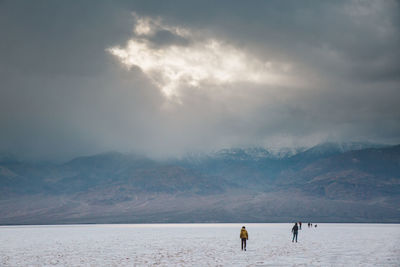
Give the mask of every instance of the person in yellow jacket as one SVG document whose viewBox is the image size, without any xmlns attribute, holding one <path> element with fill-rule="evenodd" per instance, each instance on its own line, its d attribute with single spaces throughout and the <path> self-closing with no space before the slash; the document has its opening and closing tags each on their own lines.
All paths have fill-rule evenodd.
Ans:
<svg viewBox="0 0 400 267">
<path fill-rule="evenodd" d="M 243 226 L 240 233 L 241 243 L 241 249 L 246 251 L 246 240 L 248 240 L 248 233 L 246 229 L 245 230 L 245 226 Z"/>
</svg>

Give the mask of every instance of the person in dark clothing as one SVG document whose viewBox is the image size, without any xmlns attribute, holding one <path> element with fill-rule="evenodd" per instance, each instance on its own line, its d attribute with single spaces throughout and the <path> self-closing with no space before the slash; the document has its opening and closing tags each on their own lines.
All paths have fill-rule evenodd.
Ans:
<svg viewBox="0 0 400 267">
<path fill-rule="evenodd" d="M 301 231 L 302 227 L 302 222 L 299 222 L 299 228 Z"/>
<path fill-rule="evenodd" d="M 297 244 L 297 241 L 298 231 L 299 227 L 298 229 L 298 225 L 296 222 L 292 229 L 293 237 L 292 241 L 293 243 L 295 239 Z"/>
<path fill-rule="evenodd" d="M 246 251 L 246 240 L 248 240 L 248 233 L 246 229 L 245 230 L 245 226 L 243 226 L 240 233 L 241 243 L 241 249 Z"/>
</svg>

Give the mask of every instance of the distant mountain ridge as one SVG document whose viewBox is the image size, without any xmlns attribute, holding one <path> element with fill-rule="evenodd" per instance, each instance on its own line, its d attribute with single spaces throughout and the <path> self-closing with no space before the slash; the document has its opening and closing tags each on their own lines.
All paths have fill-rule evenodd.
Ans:
<svg viewBox="0 0 400 267">
<path fill-rule="evenodd" d="M 210 153 L 205 153 L 199 154 L 196 156 L 205 157 L 228 158 L 246 160 L 250 159 L 253 160 L 258 160 L 267 158 L 278 159 L 290 158 L 298 154 L 320 156 L 330 155 L 338 153 L 343 153 L 349 151 L 360 150 L 370 148 L 380 148 L 387 147 L 388 145 L 365 142 L 326 142 L 308 148 L 304 147 L 295 147 L 271 148 L 257 147 L 235 148 L 229 148 L 223 149 Z M 197 155 L 191 155 L 192 157 Z"/>
<path fill-rule="evenodd" d="M 41 163 L 31 163 L 14 160 L 0 160 L 0 224 L 52 223 L 149 222 L 238 222 L 244 220 L 255 222 L 273 222 L 298 220 L 364 222 L 400 222 L 400 145 L 388 146 L 363 143 L 349 143 L 345 144 L 325 143 L 306 149 L 298 149 L 284 155 L 264 148 L 231 148 L 207 154 L 189 155 L 181 159 L 156 160 L 137 155 L 116 152 L 76 158 L 63 164 Z"/>
</svg>

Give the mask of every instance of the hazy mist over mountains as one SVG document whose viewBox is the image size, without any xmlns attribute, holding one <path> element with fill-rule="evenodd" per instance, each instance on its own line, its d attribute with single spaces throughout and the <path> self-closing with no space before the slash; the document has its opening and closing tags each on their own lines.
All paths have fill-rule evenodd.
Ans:
<svg viewBox="0 0 400 267">
<path fill-rule="evenodd" d="M 370 144 L 350 143 L 346 144 L 324 143 L 311 148 L 283 153 L 273 153 L 262 148 L 231 148 L 207 154 L 199 154 L 170 160 L 156 160 L 132 154 L 123 154 L 115 152 L 76 158 L 63 164 L 47 163 L 30 163 L 6 158 L 0 161 L 0 224 L 87 223 L 191 222 L 285 222 L 294 220 L 336 222 L 400 222 L 400 210 L 398 206 L 400 199 L 400 146 L 387 146 Z"/>
</svg>

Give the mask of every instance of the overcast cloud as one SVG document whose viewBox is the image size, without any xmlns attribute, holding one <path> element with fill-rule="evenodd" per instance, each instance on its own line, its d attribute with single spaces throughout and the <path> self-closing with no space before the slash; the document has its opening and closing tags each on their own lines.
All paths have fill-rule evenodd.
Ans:
<svg viewBox="0 0 400 267">
<path fill-rule="evenodd" d="M 173 156 L 192 151 L 207 151 L 236 146 L 257 146 L 276 147 L 307 146 L 326 141 L 366 141 L 384 143 L 400 143 L 400 7 L 399 1 L 156 1 L 0 1 L 0 151 L 14 153 L 28 158 L 64 160 L 76 156 L 107 151 L 136 152 L 154 156 Z"/>
</svg>

